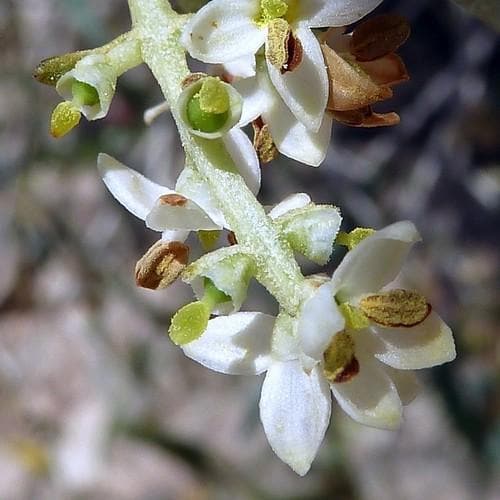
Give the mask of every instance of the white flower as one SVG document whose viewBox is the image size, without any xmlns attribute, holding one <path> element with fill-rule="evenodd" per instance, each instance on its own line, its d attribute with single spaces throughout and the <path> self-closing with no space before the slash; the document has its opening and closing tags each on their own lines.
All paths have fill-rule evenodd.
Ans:
<svg viewBox="0 0 500 500">
<path fill-rule="evenodd" d="M 419 237 L 412 223 L 402 222 L 385 228 L 368 237 L 346 256 L 331 280 L 327 278 L 311 280 L 314 291 L 304 306 L 298 319 L 281 313 L 277 318 L 257 312 L 235 314 L 210 320 L 207 329 L 200 338 L 182 347 L 186 355 L 210 369 L 227 374 L 259 374 L 267 371 L 261 394 L 260 415 L 267 438 L 275 453 L 299 475 L 307 473 L 322 441 L 330 419 L 332 393 L 346 413 L 360 423 L 386 429 L 394 429 L 400 424 L 403 405 L 415 398 L 418 386 L 412 369 L 429 367 L 452 360 L 456 356 L 451 331 L 436 314 L 432 313 L 418 325 L 406 328 L 385 328 L 371 324 L 361 329 L 347 329 L 336 300 L 359 304 L 359 297 L 374 290 L 378 291 L 395 278 L 410 247 Z M 344 359 L 351 362 L 331 366 Z"/>
<path fill-rule="evenodd" d="M 310 166 L 319 166 L 326 156 L 330 141 L 332 123 L 332 119 L 329 113 L 323 114 L 321 126 L 318 131 L 313 131 L 307 128 L 293 115 L 270 81 L 266 65 L 257 64 L 257 74 L 252 77 L 234 81 L 233 85 L 243 98 L 243 108 L 239 126 L 244 126 L 260 117 L 264 123 L 268 125 L 270 134 L 277 149 L 283 155 Z"/>
<path fill-rule="evenodd" d="M 206 185 L 194 169 L 186 166 L 178 178 L 175 190 L 156 184 L 138 172 L 124 165 L 108 155 L 101 153 L 98 158 L 98 167 L 104 182 L 115 198 L 133 214 L 146 222 L 146 226 L 153 230 L 162 232 L 162 239 L 168 240 L 185 241 L 190 231 L 211 230 L 226 228 L 230 229 Z M 256 194 L 260 187 L 260 166 L 251 142 L 240 129 L 232 129 L 222 140 L 244 179 L 252 192 Z"/>
<path fill-rule="evenodd" d="M 181 38 L 183 44 L 194 58 L 209 63 L 228 63 L 243 57 L 251 62 L 250 56 L 254 55 L 264 44 L 269 73 L 274 86 L 295 117 L 311 131 L 318 131 L 321 126 L 328 97 L 328 80 L 323 57 L 319 43 L 310 28 L 315 28 L 348 25 L 358 20 L 376 7 L 382 0 L 335 1 L 327 0 L 302 1 L 290 0 L 212 0 L 195 14 L 187 24 Z M 298 59 L 290 72 L 288 62 L 296 55 Z M 291 54 L 288 42 L 290 38 L 294 41 Z M 278 56 L 284 57 L 282 65 L 276 63 Z M 277 54 L 282 49 L 284 54 Z"/>
</svg>

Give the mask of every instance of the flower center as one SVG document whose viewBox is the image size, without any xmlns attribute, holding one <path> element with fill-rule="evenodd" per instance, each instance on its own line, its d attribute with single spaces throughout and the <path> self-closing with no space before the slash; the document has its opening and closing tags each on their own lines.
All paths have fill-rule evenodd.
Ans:
<svg viewBox="0 0 500 500">
<path fill-rule="evenodd" d="M 355 343 L 351 335 L 347 331 L 342 331 L 335 335 L 324 354 L 324 361 L 323 372 L 328 381 L 334 383 L 342 383 L 350 380 L 359 373 L 359 363 L 355 356 Z"/>
<path fill-rule="evenodd" d="M 261 24 L 266 24 L 275 19 L 284 17 L 288 10 L 288 5 L 286 1 L 280 0 L 261 0 L 260 5 L 261 5 L 259 14 L 258 23 Z"/>
<path fill-rule="evenodd" d="M 410 327 L 418 325 L 426 319 L 432 310 L 431 305 L 427 303 L 426 298 L 417 292 L 400 289 L 397 289 L 377 294 L 372 294 L 361 299 L 359 306 L 361 311 L 373 322 L 386 327 Z"/>
</svg>

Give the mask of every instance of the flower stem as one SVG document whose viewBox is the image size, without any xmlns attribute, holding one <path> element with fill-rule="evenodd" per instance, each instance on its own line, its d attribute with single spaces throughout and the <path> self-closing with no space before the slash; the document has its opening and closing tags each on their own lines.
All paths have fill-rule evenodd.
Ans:
<svg viewBox="0 0 500 500">
<path fill-rule="evenodd" d="M 166 0 L 129 0 L 134 27 L 140 42 L 143 58 L 157 80 L 172 111 L 188 161 L 192 164 L 204 179 L 233 231 L 242 250 L 255 258 L 256 278 L 272 294 L 287 313 L 293 316 L 297 314 L 304 292 L 306 283 L 289 245 L 280 235 L 277 228 L 265 213 L 263 208 L 247 187 L 221 140 L 209 140 L 191 135 L 181 120 L 175 105 L 182 90 L 181 83 L 189 74 L 185 53 L 179 42 L 180 33 L 188 17 L 177 14 Z"/>
</svg>

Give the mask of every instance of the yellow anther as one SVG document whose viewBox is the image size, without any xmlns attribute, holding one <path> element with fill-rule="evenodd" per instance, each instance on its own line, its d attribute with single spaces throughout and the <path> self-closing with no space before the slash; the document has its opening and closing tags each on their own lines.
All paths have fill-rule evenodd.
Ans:
<svg viewBox="0 0 500 500">
<path fill-rule="evenodd" d="M 53 137 L 59 138 L 70 132 L 73 128 L 77 126 L 81 118 L 81 114 L 77 107 L 72 102 L 66 101 L 57 105 L 52 114 L 50 124 L 50 132 Z"/>
<path fill-rule="evenodd" d="M 338 235 L 336 239 L 337 244 L 345 246 L 350 250 L 354 248 L 362 241 L 367 237 L 370 236 L 376 232 L 374 229 L 359 227 L 348 233 L 341 231 Z"/>
<path fill-rule="evenodd" d="M 324 362 L 323 371 L 325 376 L 330 382 L 335 383 L 347 382 L 359 372 L 359 364 L 355 356 L 355 344 L 351 335 L 345 331 L 336 334 L 324 354 Z"/>
<path fill-rule="evenodd" d="M 224 83 L 218 77 L 206 77 L 203 81 L 199 94 L 199 105 L 201 110 L 206 113 L 221 114 L 227 112 L 230 107 L 230 102 L 229 95 Z"/>
<path fill-rule="evenodd" d="M 344 317 L 346 326 L 346 328 L 351 329 L 357 330 L 367 328 L 370 324 L 368 319 L 359 308 L 354 307 L 347 303 L 343 303 L 339 305 L 340 311 Z"/>
<path fill-rule="evenodd" d="M 291 32 L 290 27 L 287 21 L 283 19 L 274 19 L 268 23 L 268 31 L 266 49 L 266 58 L 272 65 L 279 69 L 286 65 L 288 58 L 288 42 Z"/>
<path fill-rule="evenodd" d="M 362 312 L 372 321 L 383 326 L 392 327 L 410 327 L 415 326 L 424 321 L 431 312 L 431 306 L 427 302 L 426 298 L 417 292 L 400 289 L 396 289 L 376 294 L 368 295 L 361 300 L 359 306 Z"/>
</svg>

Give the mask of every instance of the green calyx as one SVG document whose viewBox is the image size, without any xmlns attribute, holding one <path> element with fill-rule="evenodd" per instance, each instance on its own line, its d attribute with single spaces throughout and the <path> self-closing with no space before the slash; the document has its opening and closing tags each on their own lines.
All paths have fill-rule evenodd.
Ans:
<svg viewBox="0 0 500 500">
<path fill-rule="evenodd" d="M 100 103 L 99 96 L 97 90 L 92 86 L 86 83 L 75 80 L 72 84 L 71 89 L 73 96 L 73 101 L 76 105 L 83 106 L 93 106 Z"/>
<path fill-rule="evenodd" d="M 203 302 L 193 302 L 185 306 L 178 311 L 172 319 L 168 333 L 171 339 L 176 345 L 181 346 L 185 345 L 199 338 L 203 333 L 206 330 L 210 316 L 210 308 Z"/>
<path fill-rule="evenodd" d="M 232 298 L 217 288 L 211 279 L 204 277 L 204 295 L 202 301 L 211 311 L 219 304 L 230 301 Z"/>
<path fill-rule="evenodd" d="M 288 9 L 288 3 L 282 0 L 261 0 L 260 3 L 261 6 L 258 20 L 258 24 L 266 24 L 271 21 L 275 19 L 284 17 L 287 13 Z"/>
</svg>

